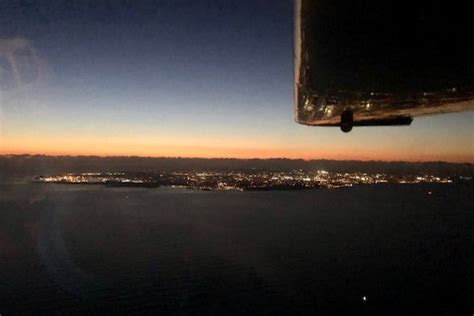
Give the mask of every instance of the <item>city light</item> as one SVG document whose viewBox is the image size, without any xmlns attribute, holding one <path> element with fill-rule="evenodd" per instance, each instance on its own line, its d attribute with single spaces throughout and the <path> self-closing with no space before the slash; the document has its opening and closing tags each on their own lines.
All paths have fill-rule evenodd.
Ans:
<svg viewBox="0 0 474 316">
<path fill-rule="evenodd" d="M 403 184 L 437 183 L 448 184 L 458 179 L 429 174 L 417 175 L 398 175 L 382 173 L 348 172 L 330 172 L 322 170 L 310 171 L 297 170 L 276 172 L 252 170 L 253 171 L 230 171 L 226 172 L 208 171 L 175 172 L 167 173 L 162 172 L 108 173 L 94 173 L 64 174 L 48 176 L 37 176 L 34 182 L 43 183 L 82 184 L 118 186 L 155 187 L 164 186 L 193 189 L 226 191 L 269 190 L 297 190 L 323 188 L 346 188 L 358 185 Z"/>
</svg>

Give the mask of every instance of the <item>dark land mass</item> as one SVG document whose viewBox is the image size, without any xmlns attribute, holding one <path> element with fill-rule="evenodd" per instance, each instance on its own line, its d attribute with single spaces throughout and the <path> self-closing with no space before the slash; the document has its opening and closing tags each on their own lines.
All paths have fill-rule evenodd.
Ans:
<svg viewBox="0 0 474 316">
<path fill-rule="evenodd" d="M 191 158 L 162 158 L 140 157 L 108 157 L 86 156 L 54 156 L 32 155 L 5 155 L 0 157 L 0 176 L 5 179 L 26 177 L 34 175 L 63 173 L 68 172 L 74 173 L 89 172 L 113 172 L 122 171 L 133 172 L 154 171 L 159 170 L 165 172 L 200 170 L 218 171 L 235 170 L 246 171 L 264 170 L 271 171 L 310 170 L 325 170 L 331 172 L 363 172 L 374 173 L 379 172 L 402 175 L 406 174 L 431 173 L 443 176 L 474 176 L 474 164 L 468 163 L 426 162 L 394 162 L 372 161 L 347 161 L 325 160 L 279 159 L 227 159 L 223 158 L 213 159 Z"/>
</svg>

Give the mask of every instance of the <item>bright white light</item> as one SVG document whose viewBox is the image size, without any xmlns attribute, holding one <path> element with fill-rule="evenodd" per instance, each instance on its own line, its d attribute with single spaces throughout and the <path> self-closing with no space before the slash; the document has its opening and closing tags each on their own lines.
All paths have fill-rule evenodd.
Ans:
<svg viewBox="0 0 474 316">
<path fill-rule="evenodd" d="M 367 301 L 367 297 L 365 296 L 363 296 L 362 299 L 363 301 Z"/>
</svg>

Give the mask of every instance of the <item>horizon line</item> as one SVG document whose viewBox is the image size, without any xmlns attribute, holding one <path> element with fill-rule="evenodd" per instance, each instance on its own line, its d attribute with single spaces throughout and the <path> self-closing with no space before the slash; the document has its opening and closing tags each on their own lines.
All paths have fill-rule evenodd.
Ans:
<svg viewBox="0 0 474 316">
<path fill-rule="evenodd" d="M 26 153 L 22 154 L 0 154 L 0 157 L 31 156 L 53 157 L 66 158 L 108 158 L 132 158 L 155 159 L 178 159 L 189 160 L 193 159 L 208 160 L 239 160 L 243 161 L 248 160 L 277 160 L 300 161 L 310 162 L 313 161 L 322 161 L 345 162 L 356 162 L 379 163 L 409 163 L 413 164 L 420 163 L 435 163 L 454 164 L 463 165 L 461 164 L 473 165 L 474 163 L 465 161 L 466 162 L 455 162 L 439 160 L 412 160 L 414 161 L 406 160 L 385 160 L 363 159 L 339 159 L 317 158 L 308 159 L 302 158 L 275 157 L 265 158 L 254 157 L 250 158 L 224 157 L 197 157 L 167 156 L 150 156 L 128 155 L 60 155 L 38 154 L 31 154 Z"/>
</svg>

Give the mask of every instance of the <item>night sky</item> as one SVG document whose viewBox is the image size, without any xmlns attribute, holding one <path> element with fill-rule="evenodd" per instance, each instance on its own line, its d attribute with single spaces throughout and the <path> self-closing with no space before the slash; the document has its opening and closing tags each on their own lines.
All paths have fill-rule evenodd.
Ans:
<svg viewBox="0 0 474 316">
<path fill-rule="evenodd" d="M 0 1 L 0 39 L 26 39 L 41 61 L 39 81 L 23 83 L 13 86 L 4 83 L 0 88 L 0 154 L 135 155 L 149 156 L 216 157 L 267 157 L 398 160 L 437 160 L 474 162 L 474 112 L 452 114 L 415 119 L 411 127 L 379 127 L 357 128 L 345 135 L 337 128 L 309 127 L 295 124 L 293 114 L 293 3 L 289 0 L 232 0 L 95 1 L 7 1 Z M 5 61 L 0 60 L 0 70 L 6 71 Z"/>
</svg>

